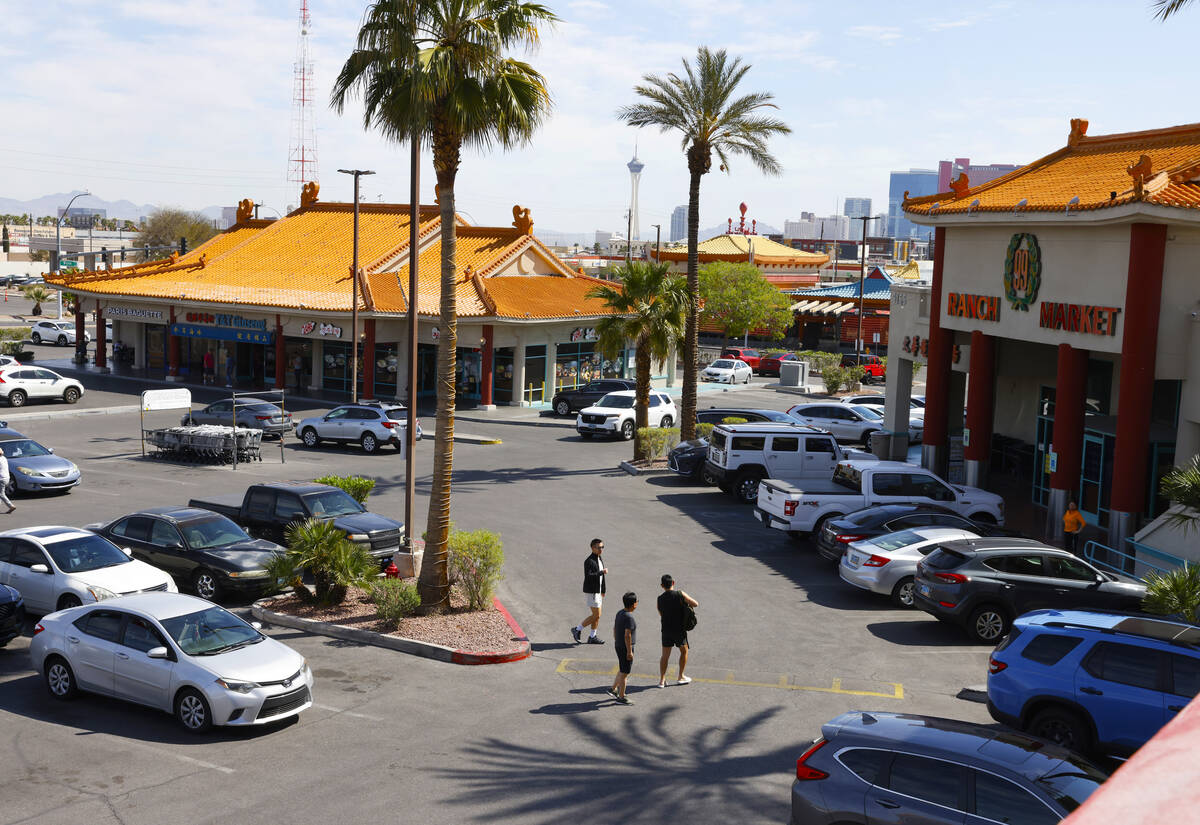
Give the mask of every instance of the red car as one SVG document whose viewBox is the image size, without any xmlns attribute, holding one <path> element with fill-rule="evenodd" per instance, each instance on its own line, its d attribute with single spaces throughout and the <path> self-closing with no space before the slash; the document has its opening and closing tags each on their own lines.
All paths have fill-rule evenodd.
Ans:
<svg viewBox="0 0 1200 825">
<path fill-rule="evenodd" d="M 785 352 L 761 357 L 758 366 L 758 370 L 759 374 L 764 376 L 768 375 L 779 376 L 781 373 L 781 362 L 792 362 L 800 360 L 796 354 L 791 352 Z"/>
<path fill-rule="evenodd" d="M 725 347 L 720 354 L 719 358 L 729 358 L 741 360 L 751 367 L 756 372 L 759 368 L 761 357 L 759 352 L 755 349 L 736 347 Z"/>
<path fill-rule="evenodd" d="M 841 367 L 862 366 L 865 371 L 864 383 L 870 383 L 874 381 L 883 382 L 886 377 L 886 368 L 882 358 L 876 355 L 863 354 L 859 356 L 852 354 L 843 355 Z"/>
</svg>

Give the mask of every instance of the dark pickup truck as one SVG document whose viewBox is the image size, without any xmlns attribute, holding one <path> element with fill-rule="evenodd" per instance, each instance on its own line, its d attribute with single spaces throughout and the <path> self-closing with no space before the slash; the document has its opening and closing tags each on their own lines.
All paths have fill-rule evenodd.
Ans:
<svg viewBox="0 0 1200 825">
<path fill-rule="evenodd" d="M 290 524 L 312 518 L 330 520 L 383 567 L 387 566 L 404 538 L 404 525 L 397 521 L 368 511 L 344 491 L 331 486 L 310 482 L 271 482 L 251 485 L 242 496 L 228 495 L 189 500 L 189 506 L 206 509 L 226 516 L 247 530 L 250 534 L 286 545 L 285 529 Z"/>
</svg>

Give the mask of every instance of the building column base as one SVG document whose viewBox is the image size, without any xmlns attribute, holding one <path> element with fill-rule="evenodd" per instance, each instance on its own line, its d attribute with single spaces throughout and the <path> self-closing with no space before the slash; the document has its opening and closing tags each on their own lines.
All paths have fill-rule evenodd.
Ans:
<svg viewBox="0 0 1200 825">
<path fill-rule="evenodd" d="M 480 411 L 492 411 L 496 410 L 497 406 L 496 404 L 479 404 L 474 408 Z"/>
<path fill-rule="evenodd" d="M 939 476 L 945 476 L 945 465 L 947 457 L 947 449 L 943 446 L 928 444 L 922 444 L 921 451 L 921 466 L 926 469 L 930 470 Z"/>
<path fill-rule="evenodd" d="M 871 441 L 871 452 L 882 460 L 901 461 L 906 461 L 909 444 L 909 438 L 907 433 L 888 433 L 880 432 L 873 435 Z"/>
<path fill-rule="evenodd" d="M 181 380 L 181 377 L 176 375 L 164 375 L 164 380 L 168 382 L 177 382 Z"/>
<path fill-rule="evenodd" d="M 968 459 L 964 463 L 964 479 L 967 486 L 985 489 L 988 481 L 989 467 L 987 461 Z"/>
<path fill-rule="evenodd" d="M 1110 519 L 1108 531 L 1108 546 L 1120 552 L 1125 552 L 1123 548 L 1124 540 L 1133 536 L 1136 531 L 1139 514 L 1114 510 L 1110 512 Z"/>
<path fill-rule="evenodd" d="M 1066 511 L 1068 502 L 1073 499 L 1070 491 L 1063 489 L 1050 488 L 1047 507 L 1045 532 L 1051 541 L 1061 547 L 1064 538 L 1062 518 Z M 1082 553 L 1082 548 L 1078 548 L 1078 552 Z"/>
</svg>

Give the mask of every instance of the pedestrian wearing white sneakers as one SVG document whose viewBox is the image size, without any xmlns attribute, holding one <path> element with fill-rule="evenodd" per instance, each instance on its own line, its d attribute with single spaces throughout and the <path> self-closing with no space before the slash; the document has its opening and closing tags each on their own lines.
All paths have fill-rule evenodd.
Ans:
<svg viewBox="0 0 1200 825">
<path fill-rule="evenodd" d="M 587 643 L 592 644 L 605 644 L 597 635 L 603 599 L 606 590 L 606 578 L 608 571 L 601 559 L 605 544 L 601 538 L 594 538 L 591 542 L 591 552 L 585 560 L 583 589 L 590 614 L 571 630 L 575 643 L 581 642 L 583 627 L 591 627 Z"/>
<path fill-rule="evenodd" d="M 666 684 L 666 676 L 672 649 L 677 646 L 680 650 L 678 679 L 676 683 L 680 685 L 689 684 L 692 680 L 685 673 L 689 649 L 685 619 L 686 607 L 694 608 L 698 606 L 698 602 L 683 591 L 674 589 L 674 580 L 670 574 L 662 574 L 661 585 L 664 592 L 658 596 L 657 606 L 661 619 L 662 653 L 660 660 L 660 680 L 657 687 L 664 688 Z"/>
<path fill-rule="evenodd" d="M 7 491 L 10 480 L 10 475 L 7 457 L 1 449 L 0 452 L 0 504 L 4 505 L 7 509 L 6 513 L 11 513 L 16 509 L 7 496 Z"/>
</svg>

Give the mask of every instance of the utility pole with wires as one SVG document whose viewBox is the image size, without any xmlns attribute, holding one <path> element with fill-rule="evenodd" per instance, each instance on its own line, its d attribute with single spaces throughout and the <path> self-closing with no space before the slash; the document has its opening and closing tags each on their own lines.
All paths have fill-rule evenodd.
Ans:
<svg viewBox="0 0 1200 825">
<path fill-rule="evenodd" d="M 864 347 L 863 334 L 865 266 L 867 250 L 867 222 L 873 219 L 868 216 L 862 216 L 854 219 L 862 221 L 861 249 L 860 262 L 860 275 L 858 295 L 858 325 L 856 343 L 856 365 L 860 366 Z"/>
</svg>

